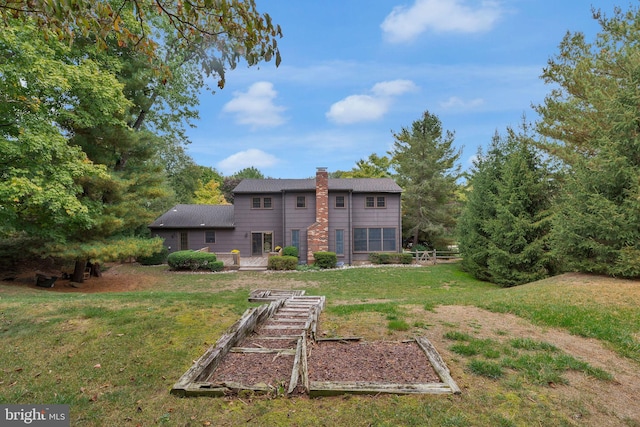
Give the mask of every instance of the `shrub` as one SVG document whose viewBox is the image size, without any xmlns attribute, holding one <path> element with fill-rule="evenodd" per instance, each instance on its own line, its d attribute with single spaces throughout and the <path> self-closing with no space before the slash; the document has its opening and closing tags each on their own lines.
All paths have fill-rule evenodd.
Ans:
<svg viewBox="0 0 640 427">
<path fill-rule="evenodd" d="M 283 255 L 281 256 L 275 256 L 269 257 L 268 262 L 268 270 L 296 270 L 298 261 L 298 258 L 293 256 L 287 256 Z"/>
<path fill-rule="evenodd" d="M 315 261 L 315 265 L 322 269 L 336 268 L 337 262 L 337 256 L 335 252 L 316 252 L 313 254 Z"/>
<path fill-rule="evenodd" d="M 155 253 L 149 256 L 141 256 L 137 257 L 137 262 L 143 265 L 158 265 L 163 264 L 167 262 L 168 250 L 164 245 L 161 251 Z"/>
<path fill-rule="evenodd" d="M 298 252 L 298 248 L 294 246 L 287 246 L 283 248 L 282 253 L 283 256 L 292 256 L 297 258 L 299 254 Z"/>
<path fill-rule="evenodd" d="M 409 253 L 369 253 L 369 261 L 374 264 L 411 264 L 413 261 L 413 254 Z"/>
<path fill-rule="evenodd" d="M 198 252 L 190 250 L 178 251 L 173 253 L 168 256 L 167 261 L 171 269 L 176 270 L 180 270 L 189 269 L 193 271 L 203 269 L 213 271 L 221 271 L 223 268 L 223 262 L 219 261 L 214 253 Z"/>
</svg>

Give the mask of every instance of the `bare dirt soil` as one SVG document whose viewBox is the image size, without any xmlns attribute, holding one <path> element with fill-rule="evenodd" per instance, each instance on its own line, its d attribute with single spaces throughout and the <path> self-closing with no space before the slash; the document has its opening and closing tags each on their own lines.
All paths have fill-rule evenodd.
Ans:
<svg viewBox="0 0 640 427">
<path fill-rule="evenodd" d="M 49 276 L 57 275 L 61 274 L 59 270 L 36 269 L 21 271 L 16 277 L 11 280 L 2 280 L 2 285 L 21 287 L 27 286 L 27 287 L 48 292 L 94 293 L 109 292 L 123 292 L 143 290 L 152 287 L 155 279 L 151 276 L 146 276 L 142 274 L 131 275 L 121 273 L 121 264 L 112 264 L 103 272 L 101 277 L 92 277 L 86 280 L 82 283 L 75 283 L 60 277 L 56 280 L 53 287 L 47 288 L 36 286 L 36 272 L 41 272 Z"/>
</svg>

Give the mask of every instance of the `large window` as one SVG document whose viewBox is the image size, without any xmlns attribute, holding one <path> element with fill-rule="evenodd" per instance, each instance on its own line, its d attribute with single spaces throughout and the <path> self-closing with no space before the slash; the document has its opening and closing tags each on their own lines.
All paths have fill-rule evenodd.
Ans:
<svg viewBox="0 0 640 427">
<path fill-rule="evenodd" d="M 378 251 L 393 252 L 397 251 L 396 238 L 396 228 L 355 228 L 354 231 L 354 243 L 353 241 L 354 252 L 376 252 Z"/>
</svg>

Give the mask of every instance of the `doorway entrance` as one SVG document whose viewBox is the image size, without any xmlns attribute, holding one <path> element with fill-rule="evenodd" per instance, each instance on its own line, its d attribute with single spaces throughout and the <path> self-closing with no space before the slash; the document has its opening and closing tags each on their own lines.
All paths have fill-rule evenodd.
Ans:
<svg viewBox="0 0 640 427">
<path fill-rule="evenodd" d="M 273 249 L 273 232 L 252 232 L 252 256 L 262 256 L 263 254 L 271 252 Z"/>
</svg>

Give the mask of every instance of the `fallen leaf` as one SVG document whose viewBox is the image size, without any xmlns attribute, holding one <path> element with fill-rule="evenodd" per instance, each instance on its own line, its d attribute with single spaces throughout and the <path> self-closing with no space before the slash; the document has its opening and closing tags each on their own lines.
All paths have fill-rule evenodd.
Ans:
<svg viewBox="0 0 640 427">
<path fill-rule="evenodd" d="M 15 369 L 15 372 L 19 372 L 23 371 L 23 368 L 19 368 Z"/>
<path fill-rule="evenodd" d="M 95 394 L 91 397 L 90 401 L 93 401 L 94 402 L 98 400 L 98 396 L 99 395 Z"/>
<path fill-rule="evenodd" d="M 204 423 L 203 421 L 203 426 L 211 426 L 211 422 L 209 421 L 205 421 Z"/>
<path fill-rule="evenodd" d="M 97 363 L 99 364 L 94 365 L 94 368 L 101 368 L 101 364 Z"/>
</svg>

